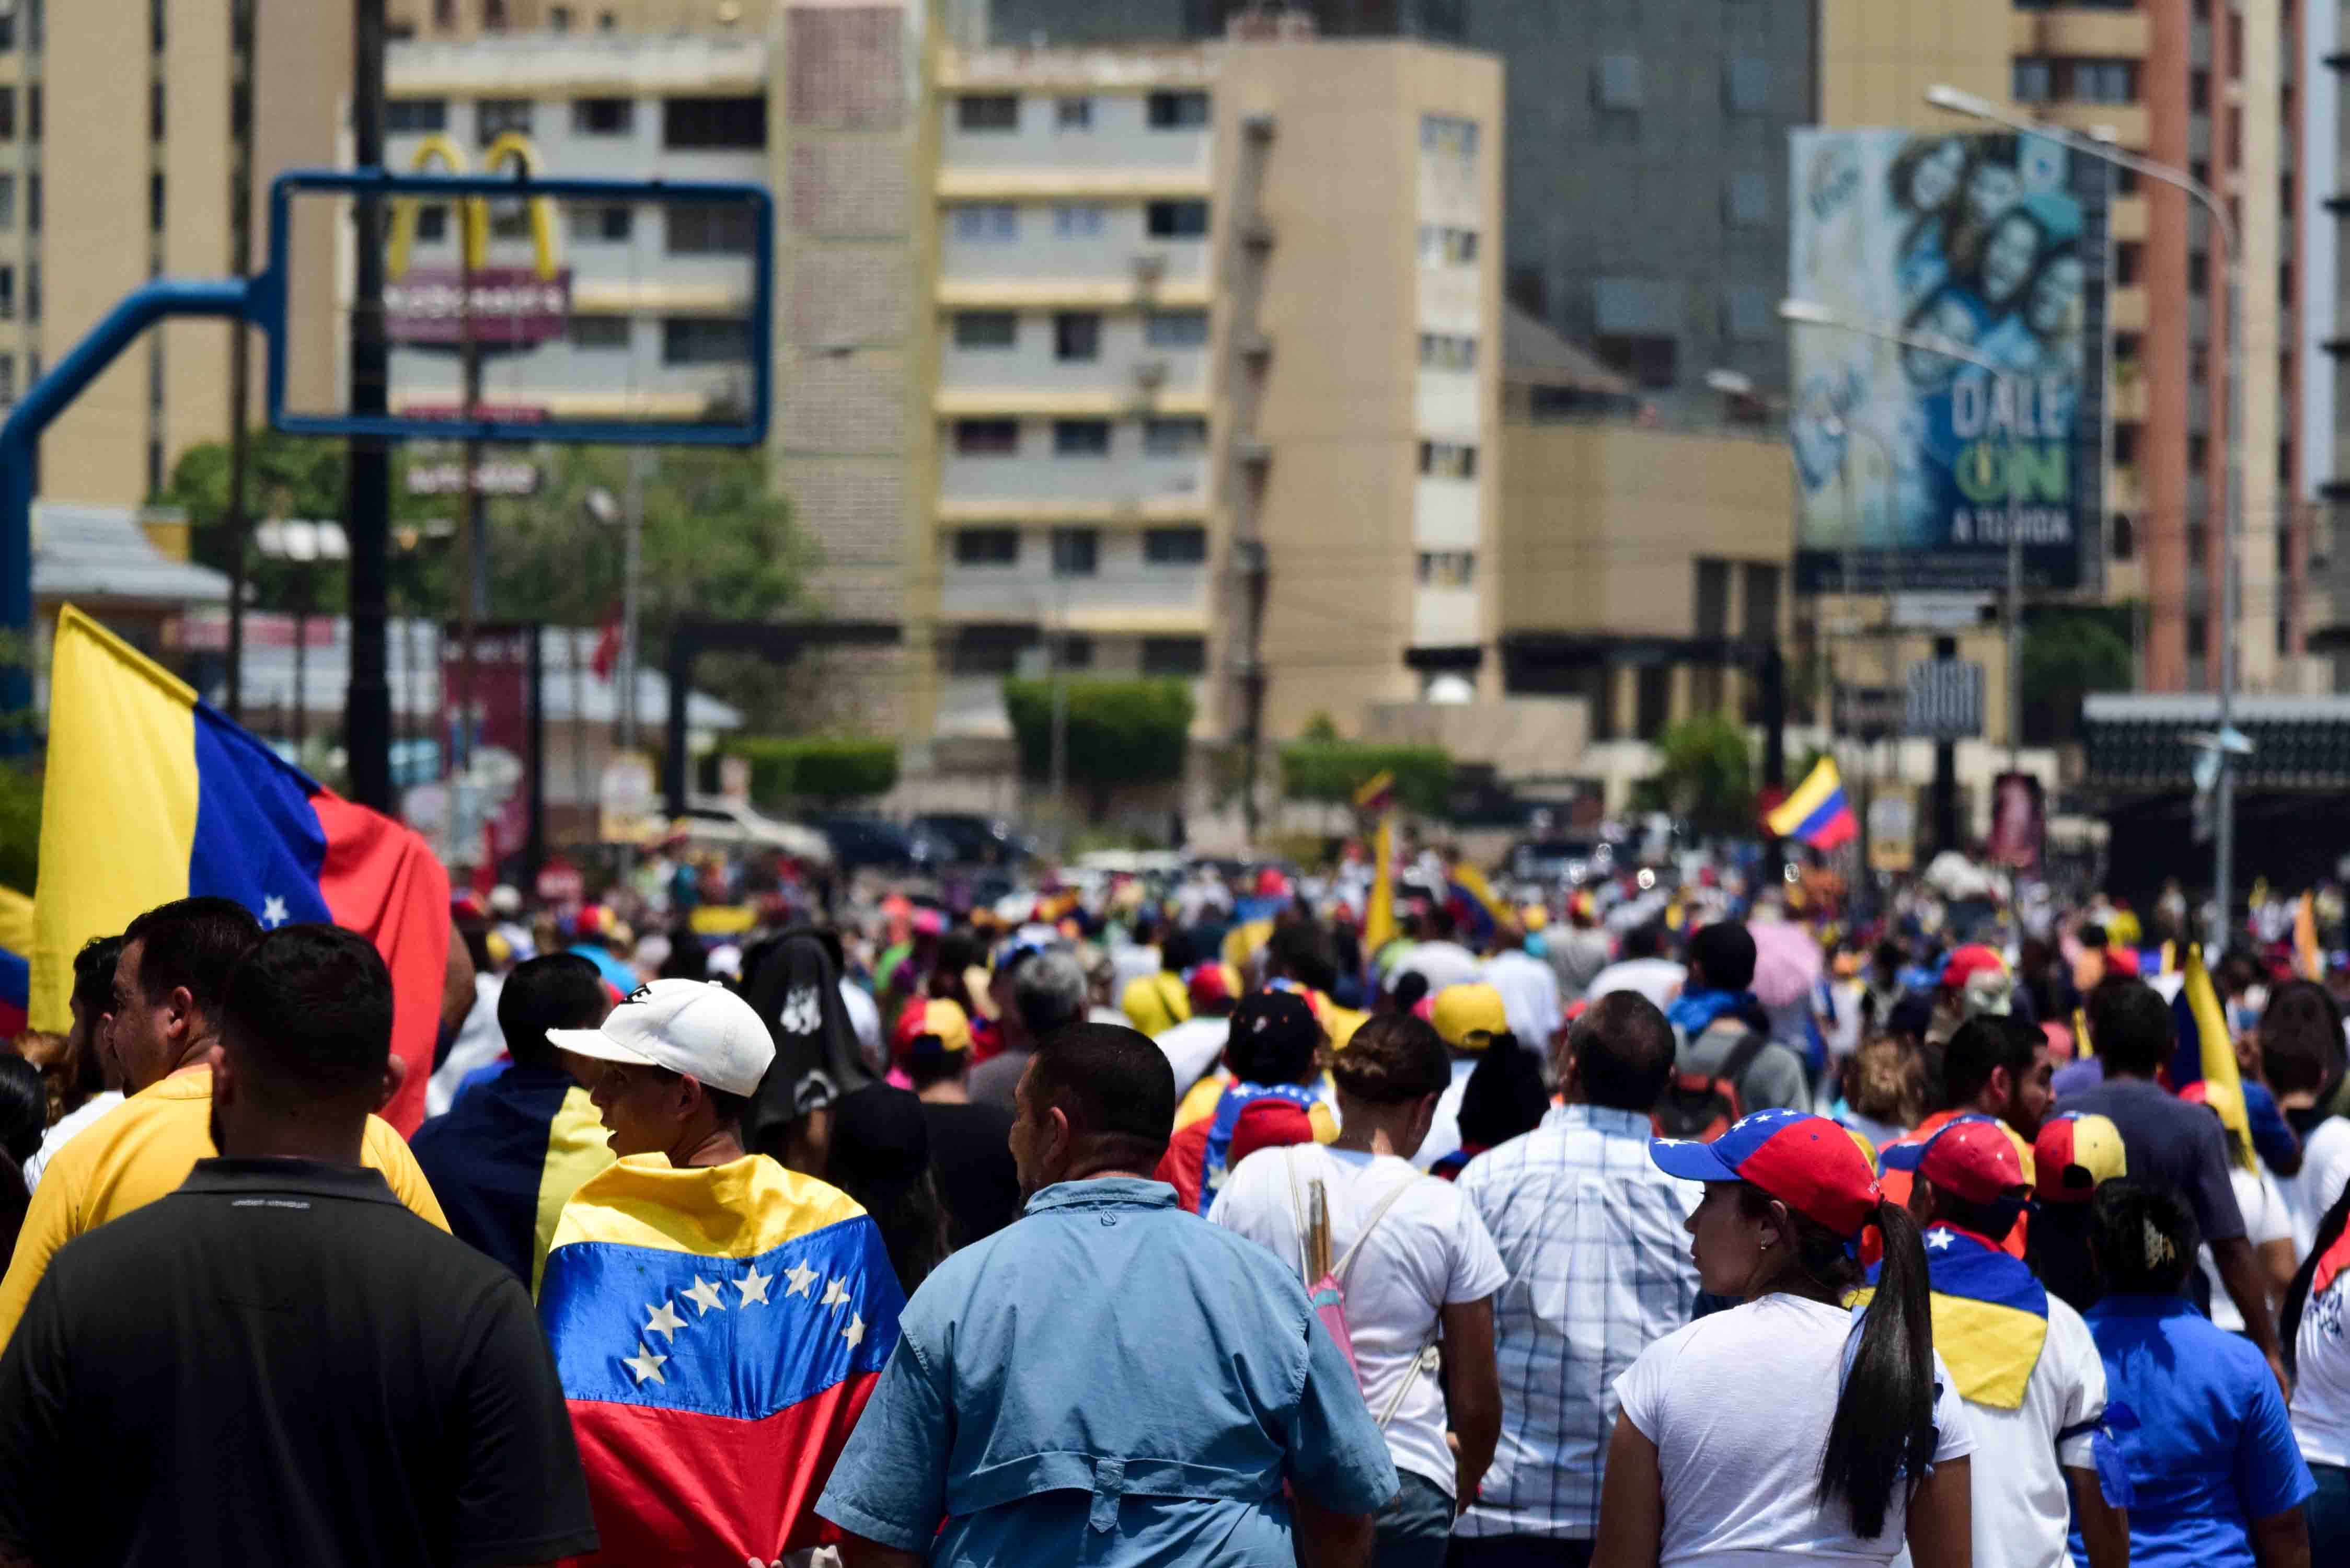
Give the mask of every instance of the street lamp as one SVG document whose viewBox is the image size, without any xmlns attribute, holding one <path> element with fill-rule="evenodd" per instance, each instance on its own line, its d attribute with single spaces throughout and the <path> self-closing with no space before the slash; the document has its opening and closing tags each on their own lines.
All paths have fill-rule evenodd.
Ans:
<svg viewBox="0 0 2350 1568">
<path fill-rule="evenodd" d="M 1782 302 L 1778 314 L 1789 323 L 1831 327 L 1957 361 L 1982 370 L 1996 382 L 2011 379 L 2007 369 L 1992 359 L 1946 337 L 1845 316 L 1817 302 L 1791 298 Z M 2022 697 L 2020 673 L 2022 556 L 2019 520 L 2012 499 L 2007 510 L 2007 575 L 2005 644 L 2008 672 L 2008 715 L 2011 746 L 2011 771 L 2021 772 Z"/>
<path fill-rule="evenodd" d="M 2236 230 L 2224 202 L 2206 184 L 2185 171 L 2127 152 L 2106 139 L 2031 119 L 1979 96 L 1945 84 L 1933 84 L 1924 91 L 1928 103 L 1945 110 L 2042 138 L 2179 190 L 2208 212 L 2225 275 L 2225 385 L 2226 429 L 2221 555 L 2222 579 L 2221 644 L 2217 688 L 2219 735 L 2224 740 L 2230 734 L 2237 674 L 2242 486 L 2243 385 L 2241 286 Z M 2206 945 L 2214 955 L 2225 952 L 2230 937 L 2234 842 L 2232 753 L 2225 744 L 2217 749 L 2214 917 Z"/>
</svg>

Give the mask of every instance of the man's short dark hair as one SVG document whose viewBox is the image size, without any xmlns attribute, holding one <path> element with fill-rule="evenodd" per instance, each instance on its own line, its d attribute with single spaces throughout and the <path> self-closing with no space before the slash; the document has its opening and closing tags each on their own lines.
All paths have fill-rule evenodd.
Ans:
<svg viewBox="0 0 2350 1568">
<path fill-rule="evenodd" d="M 106 936 L 90 939 L 78 951 L 74 958 L 74 981 L 70 1001 L 93 1021 L 112 1011 L 115 971 L 123 942 L 121 936 Z"/>
<path fill-rule="evenodd" d="M 373 944 L 355 932 L 324 923 L 285 926 L 263 937 L 229 977 L 222 1016 L 223 1033 L 242 1080 L 263 1103 L 286 1110 L 321 1101 L 373 1106 L 382 1089 L 391 1038 L 394 1002 L 390 974 Z"/>
<path fill-rule="evenodd" d="M 1636 927 L 1625 933 L 1621 941 L 1621 957 L 1626 961 L 1659 958 L 1665 952 L 1668 940 L 1668 931 L 1661 922 L 1652 920 Z"/>
<path fill-rule="evenodd" d="M 1305 999 L 1295 992 L 1270 989 L 1244 995 L 1233 1010 L 1224 1061 L 1243 1082 L 1265 1085 L 1299 1083 L 1311 1073 L 1325 1034 Z"/>
<path fill-rule="evenodd" d="M 1943 1103 L 1941 1108 L 1969 1106 L 1981 1095 L 1996 1069 L 2005 1067 L 2019 1083 L 2029 1075 L 2046 1038 L 2039 1030 L 2012 1016 L 1981 1013 L 1967 1020 L 1946 1043 L 1942 1061 Z"/>
<path fill-rule="evenodd" d="M 198 1011 L 213 1021 L 221 1017 L 231 974 L 263 938 L 262 928 L 252 912 L 231 898 L 198 896 L 161 905 L 138 916 L 122 933 L 122 944 L 142 943 L 139 976 L 144 1002 L 159 1005 L 177 989 L 187 989 Z"/>
<path fill-rule="evenodd" d="M 1742 992 L 1752 985 L 1757 954 L 1752 938 L 1742 923 L 1725 919 L 1702 928 L 1690 939 L 1688 950 L 1690 964 L 1701 971 L 1707 988 Z"/>
<path fill-rule="evenodd" d="M 556 1049 L 546 1038 L 549 1029 L 593 1029 L 603 1021 L 611 999 L 600 973 L 592 961 L 573 952 L 538 956 L 517 965 L 505 981 L 497 1002 L 496 1018 L 510 1056 L 518 1066 L 550 1069 L 558 1064 Z"/>
<path fill-rule="evenodd" d="M 1147 1034 L 1117 1024 L 1075 1023 L 1039 1042 L 1029 1073 L 1029 1095 L 1036 1108 L 1057 1107 L 1067 1116 L 1075 1137 L 1120 1164 L 1135 1168 L 1151 1168 L 1164 1154 L 1172 1133 L 1176 1102 L 1172 1070 L 1166 1056 Z"/>
<path fill-rule="evenodd" d="M 1267 964 L 1289 979 L 1326 993 L 1336 988 L 1339 977 L 1334 945 L 1326 929 L 1316 921 L 1297 920 L 1275 925 L 1267 940 Z"/>
<path fill-rule="evenodd" d="M 1611 992 L 1593 1002 L 1573 1026 L 1568 1037 L 1584 1100 L 1595 1106 L 1645 1114 L 1655 1108 L 1674 1070 L 1677 1044 L 1671 1026 L 1651 1001 L 1635 991 Z"/>
<path fill-rule="evenodd" d="M 2171 1060 L 2176 1045 L 2176 1026 L 2169 1004 L 2144 981 L 2113 976 L 2094 988 L 2086 1002 L 2086 1018 L 2094 1050 L 2110 1070 L 2147 1077 Z"/>
</svg>

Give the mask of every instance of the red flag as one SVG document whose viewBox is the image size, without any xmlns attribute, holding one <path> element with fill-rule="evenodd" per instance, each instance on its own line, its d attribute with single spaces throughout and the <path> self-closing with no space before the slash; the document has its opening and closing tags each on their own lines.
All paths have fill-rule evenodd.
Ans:
<svg viewBox="0 0 2350 1568">
<path fill-rule="evenodd" d="M 591 662 L 591 670 L 599 680 L 609 681 L 616 669 L 621 644 L 621 619 L 616 611 L 602 627 Z"/>
</svg>

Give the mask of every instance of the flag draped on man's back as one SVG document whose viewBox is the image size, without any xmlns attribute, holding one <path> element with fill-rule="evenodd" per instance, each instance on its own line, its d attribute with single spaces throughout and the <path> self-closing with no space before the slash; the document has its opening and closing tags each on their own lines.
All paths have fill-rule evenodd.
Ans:
<svg viewBox="0 0 2350 1568">
<path fill-rule="evenodd" d="M 67 606 L 59 615 L 50 668 L 49 724 L 29 1002 L 32 1027 L 62 1033 L 69 1027 L 74 955 L 89 938 L 120 932 L 138 913 L 180 897 L 223 896 L 247 906 L 267 929 L 296 921 L 331 922 L 367 935 L 381 953 L 393 979 L 395 1007 L 392 1050 L 408 1068 L 400 1093 L 380 1114 L 405 1135 L 420 1124 L 438 1034 L 450 932 L 448 877 L 423 840 L 402 826 L 328 791 L 194 694 L 192 690 L 77 609 Z"/>
</svg>

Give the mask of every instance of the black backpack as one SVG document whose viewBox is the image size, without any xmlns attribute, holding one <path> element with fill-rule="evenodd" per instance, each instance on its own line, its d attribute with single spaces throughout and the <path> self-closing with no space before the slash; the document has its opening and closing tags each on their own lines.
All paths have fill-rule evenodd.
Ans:
<svg viewBox="0 0 2350 1568">
<path fill-rule="evenodd" d="M 1772 1043 L 1767 1035 L 1751 1031 L 1731 1051 L 1714 1073 L 1675 1070 L 1652 1114 L 1652 1126 L 1659 1137 L 1711 1142 L 1719 1138 L 1744 1114 L 1738 1085 L 1762 1052 Z"/>
</svg>

